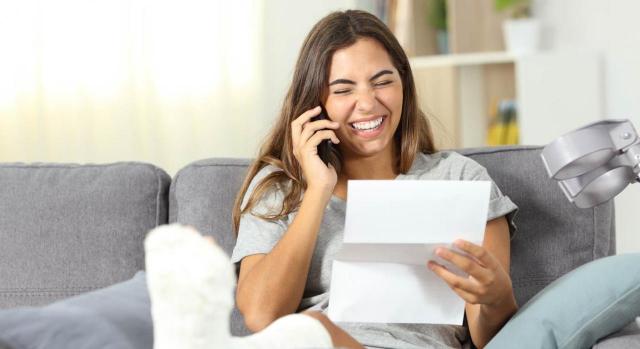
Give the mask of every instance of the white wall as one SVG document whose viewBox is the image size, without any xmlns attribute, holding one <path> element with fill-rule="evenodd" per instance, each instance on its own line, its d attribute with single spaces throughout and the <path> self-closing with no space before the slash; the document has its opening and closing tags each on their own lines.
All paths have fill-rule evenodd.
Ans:
<svg viewBox="0 0 640 349">
<path fill-rule="evenodd" d="M 35 0 L 0 2 L 0 161 L 98 163 L 133 160 L 152 163 L 172 174 L 190 162 L 211 157 L 250 157 L 256 154 L 260 143 L 278 114 L 302 41 L 314 23 L 331 11 L 350 8 L 372 9 L 380 0 L 333 0 L 313 1 L 279 0 L 246 0 L 220 4 L 216 2 L 188 1 L 176 7 L 181 0 L 146 3 L 133 0 L 105 3 L 98 7 L 84 4 L 83 0 L 72 0 L 57 4 Z M 74 29 L 79 26 L 86 29 L 80 32 Z"/>
<path fill-rule="evenodd" d="M 635 124 L 636 129 L 640 128 L 640 34 L 640 22 L 637 17 L 640 12 L 640 0 L 617 0 L 613 1 L 591 0 L 534 0 L 534 15 L 542 20 L 543 28 L 543 44 L 546 49 L 587 48 L 601 51 L 603 59 L 603 85 L 605 118 L 628 118 Z M 640 227 L 633 218 L 640 213 L 640 183 L 629 187 L 616 198 L 617 249 L 619 253 L 640 251 Z M 582 125 L 576 124 L 574 129 Z"/>
</svg>

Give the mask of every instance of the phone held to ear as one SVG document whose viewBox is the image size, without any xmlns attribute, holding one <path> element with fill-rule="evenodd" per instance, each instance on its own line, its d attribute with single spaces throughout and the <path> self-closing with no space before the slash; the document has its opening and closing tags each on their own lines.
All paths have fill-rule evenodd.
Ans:
<svg viewBox="0 0 640 349">
<path fill-rule="evenodd" d="M 329 139 L 325 139 L 317 146 L 318 154 L 321 160 L 328 166 L 329 164 L 330 155 L 332 152 L 332 144 Z M 327 113 L 323 105 L 319 105 L 321 106 L 321 113 L 315 117 L 311 118 L 311 121 L 315 121 L 327 119 Z"/>
</svg>

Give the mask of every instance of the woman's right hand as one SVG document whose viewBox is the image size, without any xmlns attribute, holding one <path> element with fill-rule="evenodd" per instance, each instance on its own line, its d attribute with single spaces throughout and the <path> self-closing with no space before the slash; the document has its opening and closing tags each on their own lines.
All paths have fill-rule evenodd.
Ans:
<svg viewBox="0 0 640 349">
<path fill-rule="evenodd" d="M 310 120 L 321 113 L 321 109 L 319 105 L 317 107 L 304 112 L 291 123 L 293 149 L 293 153 L 300 165 L 307 183 L 307 189 L 320 190 L 331 194 L 337 182 L 337 174 L 335 169 L 331 165 L 327 166 L 320 158 L 318 154 L 318 145 L 325 139 L 331 140 L 335 144 L 340 143 L 334 131 L 339 128 L 339 124 L 328 119 L 313 121 Z"/>
</svg>

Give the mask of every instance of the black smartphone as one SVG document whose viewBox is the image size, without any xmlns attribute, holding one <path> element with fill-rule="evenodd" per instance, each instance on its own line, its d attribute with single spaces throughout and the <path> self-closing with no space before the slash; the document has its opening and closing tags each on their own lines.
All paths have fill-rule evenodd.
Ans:
<svg viewBox="0 0 640 349">
<path fill-rule="evenodd" d="M 321 160 L 328 166 L 331 152 L 332 154 L 332 144 L 329 139 L 324 139 L 318 146 L 318 154 Z M 311 121 L 314 121 L 328 119 L 327 115 L 328 115 L 323 105 L 319 105 L 321 106 L 321 113 L 315 117 L 311 118 Z"/>
</svg>

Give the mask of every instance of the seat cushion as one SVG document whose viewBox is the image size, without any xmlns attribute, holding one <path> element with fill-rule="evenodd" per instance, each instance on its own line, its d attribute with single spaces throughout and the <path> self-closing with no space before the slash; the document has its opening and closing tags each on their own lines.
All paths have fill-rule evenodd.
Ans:
<svg viewBox="0 0 640 349">
<path fill-rule="evenodd" d="M 630 323 L 621 330 L 599 340 L 593 347 L 593 349 L 615 349 L 638 348 L 640 347 L 640 325 L 637 317 L 637 320 Z"/>
<path fill-rule="evenodd" d="M 130 279 L 137 271 L 144 268 L 143 238 L 150 229 L 167 222 L 168 205 L 167 198 L 170 178 L 163 170 L 148 164 L 130 162 L 99 165 L 52 164 L 0 164 L 0 255 L 0 308 L 46 304 L 56 300 Z"/>
</svg>

